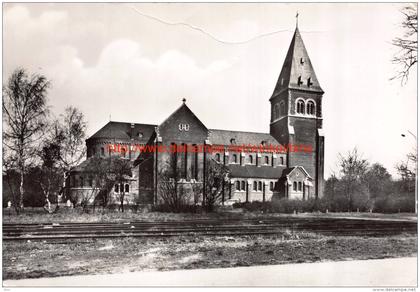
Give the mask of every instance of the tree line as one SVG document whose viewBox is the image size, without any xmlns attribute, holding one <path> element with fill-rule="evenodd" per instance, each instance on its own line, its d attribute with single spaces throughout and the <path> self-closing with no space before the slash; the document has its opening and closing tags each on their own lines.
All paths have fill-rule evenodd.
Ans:
<svg viewBox="0 0 420 292">
<path fill-rule="evenodd" d="M 329 202 L 328 206 L 331 211 L 395 212 L 414 212 L 416 203 L 415 198 L 416 186 L 417 151 L 408 154 L 406 162 L 400 162 L 395 167 L 400 177 L 394 180 L 391 175 L 385 167 L 379 163 L 371 163 L 361 155 L 356 148 L 344 155 L 339 155 L 339 170 L 338 174 L 334 174 L 326 181 L 324 193 L 324 199 Z M 415 165 L 414 169 L 409 166 L 410 161 Z"/>
<path fill-rule="evenodd" d="M 415 212 L 416 208 L 416 169 L 417 158 L 416 151 L 408 155 L 408 161 L 397 163 L 396 168 L 400 177 L 394 180 L 386 168 L 379 163 L 371 163 L 361 155 L 359 151 L 355 148 L 347 153 L 339 155 L 338 171 L 330 176 L 326 181 L 323 196 L 319 198 L 312 198 L 308 200 L 290 200 L 286 198 L 275 198 L 268 202 L 261 202 L 239 203 L 233 205 L 234 208 L 242 208 L 249 211 L 260 211 L 270 213 L 274 213 L 327 212 L 367 212 L 386 213 Z M 410 162 L 414 163 L 415 167 L 409 166 Z"/>
<path fill-rule="evenodd" d="M 77 108 L 73 106 L 66 107 L 63 113 L 56 117 L 51 112 L 47 97 L 52 83 L 42 74 L 29 74 L 24 68 L 18 68 L 11 75 L 3 88 L 3 99 L 2 103 L 3 117 L 3 205 L 5 200 L 10 201 L 18 214 L 22 212 L 25 205 L 45 205 L 48 211 L 52 210 L 51 201 L 57 202 L 58 198 L 65 193 L 67 179 L 69 172 L 83 160 L 86 152 L 84 143 L 87 125 L 83 113 Z M 43 199 L 38 195 L 42 193 Z"/>
</svg>

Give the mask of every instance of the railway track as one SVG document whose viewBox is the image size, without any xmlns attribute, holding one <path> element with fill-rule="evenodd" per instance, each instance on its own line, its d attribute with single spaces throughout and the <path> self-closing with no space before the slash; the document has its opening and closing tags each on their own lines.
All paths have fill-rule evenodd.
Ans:
<svg viewBox="0 0 420 292">
<path fill-rule="evenodd" d="M 150 237 L 191 236 L 203 235 L 214 236 L 259 235 L 272 235 L 287 232 L 305 231 L 328 235 L 353 236 L 378 236 L 395 235 L 403 233 L 417 234 L 417 222 L 401 221 L 390 221 L 368 220 L 328 218 L 269 218 L 257 219 L 206 219 L 179 221 L 157 222 L 138 221 L 106 223 L 93 223 L 25 224 L 3 224 L 3 240 L 7 241 L 28 240 L 44 240 L 93 238 Z"/>
</svg>

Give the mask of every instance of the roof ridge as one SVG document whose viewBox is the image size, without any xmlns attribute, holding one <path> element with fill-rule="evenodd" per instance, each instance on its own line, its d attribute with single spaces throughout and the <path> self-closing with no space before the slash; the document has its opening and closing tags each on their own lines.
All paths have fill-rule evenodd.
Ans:
<svg viewBox="0 0 420 292">
<path fill-rule="evenodd" d="M 271 135 L 270 133 L 256 132 L 249 131 L 233 130 L 217 129 L 209 129 L 209 131 L 218 131 L 233 132 L 249 133 L 260 134 L 264 134 L 272 136 Z"/>
<path fill-rule="evenodd" d="M 128 124 L 143 125 L 157 126 L 155 125 L 157 124 L 142 123 L 127 122 L 117 121 L 110 121 L 107 123 L 118 123 L 123 124 L 121 123 Z"/>
</svg>

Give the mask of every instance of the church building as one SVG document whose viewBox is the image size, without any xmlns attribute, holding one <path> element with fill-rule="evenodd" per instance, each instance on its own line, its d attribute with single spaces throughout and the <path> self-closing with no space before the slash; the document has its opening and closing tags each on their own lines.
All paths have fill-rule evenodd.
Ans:
<svg viewBox="0 0 420 292">
<path fill-rule="evenodd" d="M 127 204 L 158 204 L 161 196 L 159 189 L 159 174 L 175 156 L 171 151 L 158 151 L 158 149 L 171 149 L 182 146 L 182 149 L 196 149 L 200 146 L 209 147 L 213 151 L 185 151 L 176 153 L 174 162 L 180 170 L 177 180 L 187 189 L 193 189 L 194 184 L 202 183 L 206 162 L 209 158 L 229 169 L 229 191 L 223 194 L 223 201 L 232 200 L 238 202 L 269 201 L 275 198 L 283 198 L 304 200 L 321 197 L 323 193 L 324 171 L 324 137 L 322 129 L 322 99 L 323 93 L 298 28 L 296 28 L 280 74 L 272 95 L 269 99 L 271 110 L 268 133 L 246 132 L 207 128 L 187 105 L 186 100 L 164 121 L 156 125 L 115 122 L 111 121 L 87 140 L 87 160 L 72 172 L 70 181 L 71 193 L 90 189 L 84 167 L 92 157 L 122 157 L 132 162 L 133 172 L 125 184 L 116 184 L 111 192 L 116 195 L 123 191 L 127 194 Z M 305 151 L 299 150 L 292 150 L 295 145 L 305 145 Z M 251 149 L 242 149 L 235 146 L 252 145 Z M 143 151 L 147 148 L 155 151 Z"/>
</svg>

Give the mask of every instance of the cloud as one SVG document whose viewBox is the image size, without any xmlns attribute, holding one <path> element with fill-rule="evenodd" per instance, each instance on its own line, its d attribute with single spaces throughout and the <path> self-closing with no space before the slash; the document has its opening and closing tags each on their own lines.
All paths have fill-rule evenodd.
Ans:
<svg viewBox="0 0 420 292">
<path fill-rule="evenodd" d="M 83 57 L 83 52 L 88 48 L 95 45 L 95 36 L 103 34 L 105 25 L 94 19 L 80 22 L 74 19 L 74 13 L 69 18 L 69 12 L 58 10 L 45 10 L 36 15 L 24 5 L 8 6 L 5 15 L 5 66 L 4 79 L 8 76 L 15 67 L 22 66 L 32 72 L 44 73 L 53 82 L 49 97 L 54 109 L 58 113 L 71 104 L 81 107 L 91 124 L 90 131 L 94 131 L 110 113 L 115 120 L 133 120 L 133 116 L 137 116 L 136 121 L 146 121 L 157 123 L 165 118 L 166 112 L 157 110 L 163 104 L 176 108 L 182 97 L 200 98 L 209 94 L 209 89 L 220 78 L 218 74 L 231 67 L 229 60 L 219 59 L 198 65 L 194 58 L 170 46 L 165 50 L 160 51 L 152 57 L 145 48 L 147 44 L 128 38 L 107 38 L 103 46 L 99 48 L 95 63 Z M 92 38 L 86 38 L 88 30 L 93 29 Z M 28 55 L 28 44 L 33 48 Z M 149 111 L 150 107 L 157 111 Z"/>
<path fill-rule="evenodd" d="M 15 40 L 23 43 L 33 39 L 34 36 L 46 40 L 45 37 L 53 33 L 58 33 L 50 28 L 61 29 L 66 28 L 65 24 L 68 19 L 67 12 L 51 10 L 43 12 L 36 18 L 31 17 L 30 13 L 27 7 L 18 5 L 10 8 L 5 12 L 4 17 L 5 28 L 4 32 L 6 37 L 12 36 Z M 66 34 L 66 31 L 60 31 L 60 35 L 64 38 Z"/>
<path fill-rule="evenodd" d="M 98 58 L 98 62 L 92 66 L 86 66 L 79 57 L 77 49 L 70 46 L 58 46 L 54 49 L 55 53 L 55 64 L 45 69 L 45 74 L 52 77 L 53 88 L 50 95 L 57 98 L 57 102 L 53 101 L 59 108 L 64 106 L 63 101 L 79 106 L 87 113 L 88 120 L 92 122 L 93 127 L 96 131 L 98 123 L 104 122 L 98 116 L 106 118 L 108 114 L 112 114 L 113 119 L 131 121 L 133 116 L 138 116 L 137 121 L 146 121 L 156 123 L 162 120 L 168 113 L 164 111 L 159 111 L 159 108 L 166 108 L 173 103 L 173 109 L 177 107 L 182 97 L 201 97 L 200 93 L 220 72 L 229 68 L 231 64 L 225 60 L 217 60 L 205 66 L 200 66 L 190 57 L 176 50 L 169 50 L 154 59 L 149 57 L 144 54 L 139 43 L 126 39 L 118 39 L 104 47 Z M 148 109 L 157 109 L 152 111 Z"/>
</svg>

